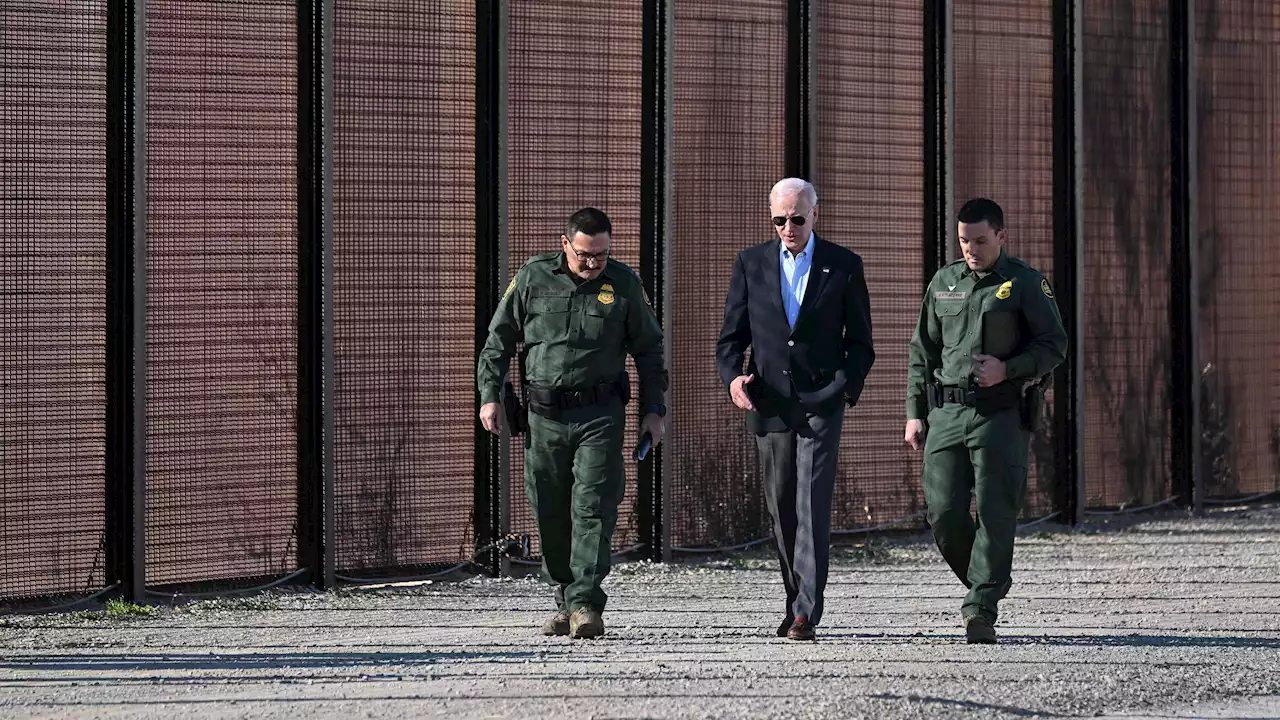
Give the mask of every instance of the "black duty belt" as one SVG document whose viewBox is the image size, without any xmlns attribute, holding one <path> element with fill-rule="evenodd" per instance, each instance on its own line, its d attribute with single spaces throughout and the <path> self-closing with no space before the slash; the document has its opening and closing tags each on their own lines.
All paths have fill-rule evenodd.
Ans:
<svg viewBox="0 0 1280 720">
<path fill-rule="evenodd" d="M 953 386 L 941 386 L 941 398 L 943 403 L 949 403 L 960 404 L 971 407 L 975 405 L 977 397 L 976 389 Z"/>
<path fill-rule="evenodd" d="M 975 387 L 943 386 L 939 388 L 939 393 L 941 404 L 958 404 L 968 407 L 973 407 L 980 413 L 986 415 L 1018 407 L 1021 400 L 1016 391 L 1011 386 L 1003 385 L 980 389 Z"/>
<path fill-rule="evenodd" d="M 585 407 L 591 407 L 608 403 L 619 396 L 617 385 L 610 383 L 584 389 L 566 389 L 529 386 L 528 395 L 531 407 L 541 406 L 562 409 Z"/>
</svg>

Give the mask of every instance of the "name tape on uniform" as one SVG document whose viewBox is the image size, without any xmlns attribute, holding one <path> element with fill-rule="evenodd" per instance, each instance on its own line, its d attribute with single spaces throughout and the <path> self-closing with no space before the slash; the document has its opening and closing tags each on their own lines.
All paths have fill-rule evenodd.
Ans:
<svg viewBox="0 0 1280 720">
<path fill-rule="evenodd" d="M 967 296 L 967 292 L 961 291 L 956 292 L 936 291 L 935 294 L 935 300 L 940 301 L 945 301 L 964 300 Z"/>
</svg>

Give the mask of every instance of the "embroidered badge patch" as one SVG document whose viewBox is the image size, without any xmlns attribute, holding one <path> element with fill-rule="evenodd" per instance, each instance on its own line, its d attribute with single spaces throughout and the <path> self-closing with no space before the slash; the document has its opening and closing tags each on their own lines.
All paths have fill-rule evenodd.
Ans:
<svg viewBox="0 0 1280 720">
<path fill-rule="evenodd" d="M 599 302 L 606 305 L 612 304 L 615 300 L 614 289 L 612 285 L 608 283 L 602 284 L 602 286 L 597 296 Z"/>
<path fill-rule="evenodd" d="M 1047 298 L 1052 299 L 1055 297 L 1046 279 L 1042 279 L 1040 286 L 1043 293 Z"/>
</svg>

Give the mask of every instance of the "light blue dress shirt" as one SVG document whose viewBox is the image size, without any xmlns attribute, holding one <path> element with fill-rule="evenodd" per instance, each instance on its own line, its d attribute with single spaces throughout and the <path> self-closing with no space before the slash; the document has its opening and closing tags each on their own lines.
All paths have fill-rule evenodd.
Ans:
<svg viewBox="0 0 1280 720">
<path fill-rule="evenodd" d="M 782 301 L 789 325 L 794 328 L 807 286 L 816 239 L 812 231 L 805 248 L 795 256 L 780 242 L 780 264 Z"/>
</svg>

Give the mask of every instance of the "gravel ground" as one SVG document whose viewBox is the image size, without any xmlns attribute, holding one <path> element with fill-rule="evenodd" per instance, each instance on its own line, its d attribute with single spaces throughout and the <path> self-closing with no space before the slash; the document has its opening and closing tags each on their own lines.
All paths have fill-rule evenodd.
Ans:
<svg viewBox="0 0 1280 720">
<path fill-rule="evenodd" d="M 1017 544 L 1013 590 L 1002 606 L 1000 646 L 966 646 L 957 613 L 963 592 L 925 536 L 878 538 L 836 548 L 819 642 L 797 643 L 775 638 L 784 596 L 774 560 L 762 550 L 668 565 L 633 563 L 619 565 L 609 579 L 608 635 L 593 642 L 541 637 L 536 630 L 549 611 L 549 593 L 532 578 L 479 579 L 327 593 L 280 592 L 161 608 L 146 617 L 100 611 L 0 617 L 0 716 L 7 718 L 379 717 L 519 718 L 724 717 L 796 718 L 1105 717 L 1276 717 L 1280 710 L 1280 505 L 1218 510 L 1199 520 L 1177 513 L 1097 520 L 1078 530 L 1043 526 L 1024 531 Z"/>
</svg>

